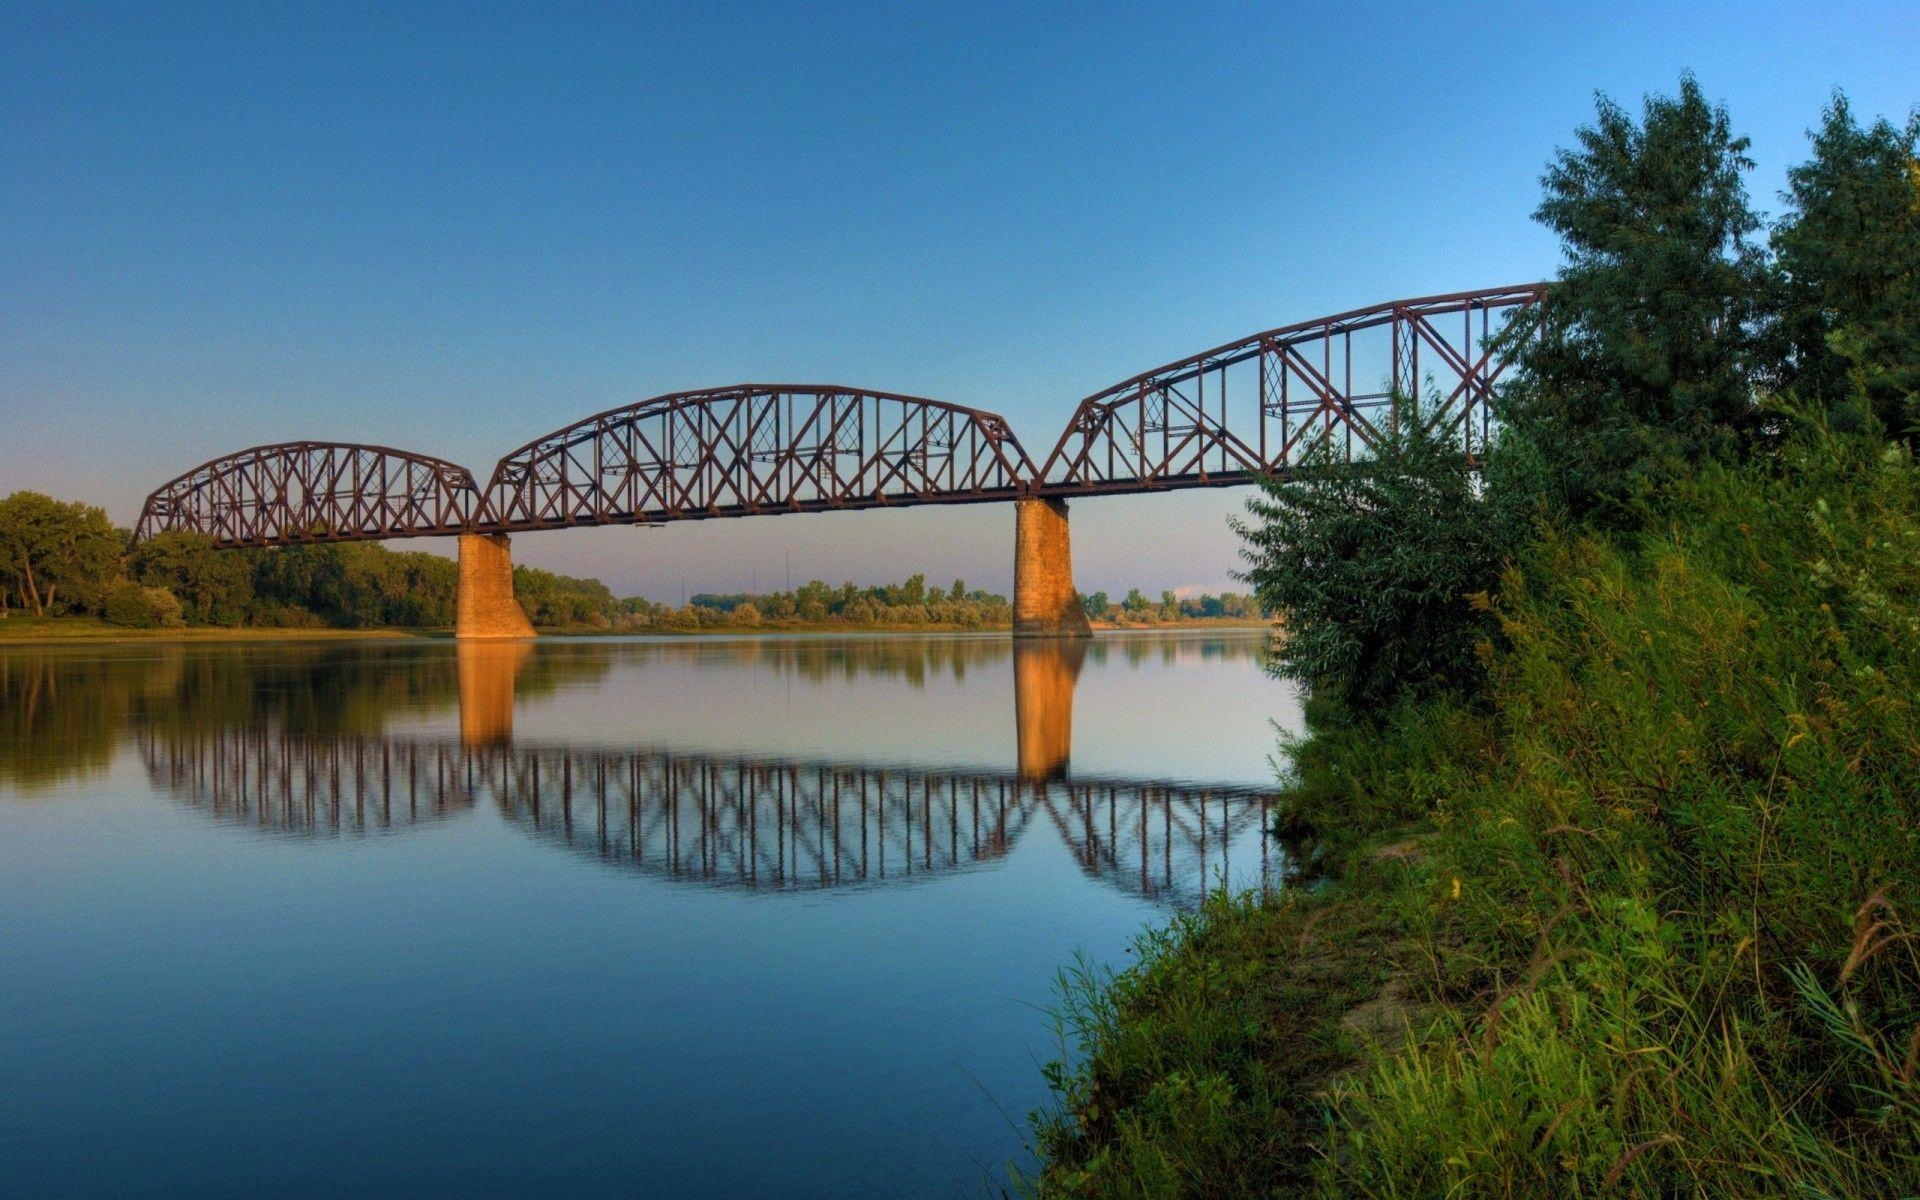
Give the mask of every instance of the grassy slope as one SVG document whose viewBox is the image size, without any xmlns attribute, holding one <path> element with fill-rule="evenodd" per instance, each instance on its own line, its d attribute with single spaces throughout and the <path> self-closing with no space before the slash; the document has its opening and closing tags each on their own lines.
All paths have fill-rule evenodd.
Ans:
<svg viewBox="0 0 1920 1200">
<path fill-rule="evenodd" d="M 1062 1107 L 1038 1127 L 1048 1167 L 1037 1190 L 1052 1196 L 1906 1196 L 1920 1193 L 1920 932 L 1908 928 L 1920 877 L 1920 478 L 1904 453 L 1831 443 L 1794 452 L 1780 473 L 1711 474 L 1675 500 L 1676 521 L 1629 549 L 1589 540 L 1549 543 L 1507 589 L 1487 711 L 1441 706 L 1397 714 L 1382 725 L 1330 725 L 1304 749 L 1287 808 L 1296 831 L 1322 833 L 1334 882 L 1314 899 L 1215 907 L 1147 943 L 1140 964 L 1107 987 L 1080 978 L 1065 1009 L 1080 1042 L 1074 1068 L 1055 1070 Z M 1325 997 L 1294 993 L 1319 970 L 1296 940 L 1314 917 L 1354 965 Z M 1404 1014 L 1406 1034 L 1368 1046 L 1347 1029 L 1355 1015 Z M 1377 848 L 1413 826 L 1421 851 L 1377 861 Z M 1277 1009 L 1259 997 L 1298 996 Z"/>
</svg>

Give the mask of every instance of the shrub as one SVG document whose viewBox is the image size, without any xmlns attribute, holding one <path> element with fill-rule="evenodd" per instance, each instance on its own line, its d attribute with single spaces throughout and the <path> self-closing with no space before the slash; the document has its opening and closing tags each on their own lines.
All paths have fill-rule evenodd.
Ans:
<svg viewBox="0 0 1920 1200">
<path fill-rule="evenodd" d="M 124 582 L 113 587 L 108 594 L 104 608 L 104 618 L 108 623 L 129 628 L 167 628 L 180 627 L 186 625 L 181 602 L 169 589 Z"/>
<path fill-rule="evenodd" d="M 1278 671 L 1357 711 L 1380 709 L 1470 682 L 1477 672 L 1476 645 L 1485 635 L 1487 620 L 1473 598 L 1495 583 L 1504 551 L 1503 525 L 1492 505 L 1477 494 L 1469 465 L 1457 444 L 1428 428 L 1418 405 L 1402 400 L 1372 463 L 1337 465 L 1324 441 L 1307 459 L 1299 475 L 1263 482 L 1263 494 L 1247 506 L 1256 523 L 1234 521 L 1249 568 L 1241 577 L 1254 585 L 1259 603 L 1289 630 L 1275 658 Z"/>
</svg>

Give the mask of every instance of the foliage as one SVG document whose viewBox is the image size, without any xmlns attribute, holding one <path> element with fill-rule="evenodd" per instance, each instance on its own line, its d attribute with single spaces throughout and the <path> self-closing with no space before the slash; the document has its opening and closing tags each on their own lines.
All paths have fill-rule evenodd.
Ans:
<svg viewBox="0 0 1920 1200">
<path fill-rule="evenodd" d="M 607 628 L 617 604 L 610 590 L 597 579 L 579 579 L 524 566 L 516 566 L 513 573 L 515 594 L 531 621 L 537 626 L 557 628 Z"/>
<path fill-rule="evenodd" d="M 1316 687 L 1282 787 L 1282 828 L 1317 842 L 1325 914 L 1381 913 L 1380 946 L 1405 937 L 1396 986 L 1429 1018 L 1366 1053 L 1357 1072 L 1299 1078 L 1277 1103 L 1266 1082 L 1337 1029 L 1252 1015 L 1284 952 L 1244 974 L 1235 946 L 1277 942 L 1303 924 L 1289 903 L 1216 906 L 1204 926 L 1182 923 L 1140 965 L 1065 1007 L 1079 1056 L 1052 1076 L 1062 1109 L 1038 1118 L 1047 1196 L 1200 1195 L 1209 1180 L 1271 1196 L 1680 1196 L 1909 1197 L 1920 1193 L 1920 928 L 1913 927 L 1920 844 L 1920 473 L 1906 444 L 1876 431 L 1911 432 L 1912 316 L 1913 133 L 1858 129 L 1838 102 L 1793 181 L 1797 210 L 1776 235 L 1782 270 L 1774 359 L 1759 338 L 1765 289 L 1740 182 L 1745 148 L 1688 79 L 1678 100 L 1650 99 L 1641 127 L 1603 100 L 1599 123 L 1550 169 L 1541 217 L 1566 237 L 1571 261 L 1505 407 L 1512 423 L 1483 476 L 1494 544 L 1517 552 L 1491 596 L 1480 686 L 1437 690 L 1424 663 L 1378 670 L 1378 687 Z M 1255 560 L 1344 581 L 1340 600 L 1279 606 L 1309 683 L 1353 669 L 1365 567 L 1397 561 L 1350 529 L 1352 505 L 1267 511 Z M 1175 959 L 1182 979 L 1224 979 L 1185 1012 L 1150 991 Z M 1325 1121 L 1302 1139 L 1291 1109 L 1324 1087 Z M 1210 1085 L 1179 1111 L 1161 1099 L 1186 1080 Z M 1794 391 L 1764 408 L 1749 398 L 1779 381 Z M 1277 585 L 1314 599 L 1314 586 L 1274 573 Z M 1360 475 L 1319 477 L 1329 495 Z M 1294 1153 L 1268 1157 L 1263 1129 Z M 1194 1031 L 1239 1030 L 1197 1046 Z"/>
<path fill-rule="evenodd" d="M 1385 711 L 1356 714 L 1334 699 L 1310 696 L 1304 703 L 1305 729 L 1299 734 L 1281 736 L 1281 760 L 1285 765 L 1275 803 L 1277 833 L 1298 843 L 1295 855 L 1322 873 L 1336 873 L 1356 852 L 1386 834 L 1422 823 L 1435 808 L 1473 780 L 1466 767 L 1492 748 L 1490 721 L 1477 705 L 1462 703 L 1456 694 L 1403 700 Z"/>
<path fill-rule="evenodd" d="M 1302 916 L 1275 901 L 1213 909 L 1203 936 L 1182 922 L 1140 965 L 1066 1005 L 1074 1065 L 1053 1072 L 1061 1109 L 1038 1117 L 1047 1196 L 1204 1195 L 1211 1179 L 1255 1195 L 1908 1196 L 1920 1188 L 1920 943 L 1909 898 L 1920 869 L 1920 473 L 1904 446 L 1816 429 L 1796 435 L 1771 462 L 1711 467 L 1670 491 L 1640 534 L 1550 533 L 1506 579 L 1484 699 L 1444 695 L 1364 721 L 1321 705 L 1281 806 L 1303 834 L 1333 832 L 1322 922 L 1373 913 L 1384 927 L 1354 934 L 1400 965 L 1411 1006 L 1436 1018 L 1366 1053 L 1359 1073 L 1275 1080 L 1299 1054 L 1321 1054 L 1342 1022 L 1259 1013 Z M 1298 1123 L 1330 1085 L 1323 1123 Z M 1234 946 L 1272 945 L 1256 967 Z M 1370 988 L 1338 990 L 1349 1006 Z"/>
<path fill-rule="evenodd" d="M 1920 473 L 1903 447 L 1817 433 L 1798 438 L 1776 465 L 1709 470 L 1676 490 L 1646 537 L 1622 545 L 1596 536 L 1549 539 L 1508 589 L 1500 611 L 1509 643 L 1491 680 L 1500 744 L 1484 782 L 1439 801 L 1423 906 L 1433 920 L 1431 976 L 1462 1013 L 1439 1037 L 1373 1069 L 1343 1096 L 1341 1142 L 1327 1172 L 1330 1189 L 1375 1194 L 1593 1195 L 1613 1187 L 1630 1194 L 1906 1196 L 1920 1186 L 1920 1083 L 1912 1050 L 1920 1024 L 1920 957 L 1905 926 L 1920 853 Z"/>
<path fill-rule="evenodd" d="M 137 543 L 129 554 L 128 573 L 133 581 L 167 589 L 179 599 L 186 622 L 198 625 L 233 626 L 248 622 L 255 608 L 254 560 L 246 554 L 216 550 L 210 536 L 184 531 L 167 531 Z"/>
<path fill-rule="evenodd" d="M 257 619 L 268 624 L 300 624 L 303 617 L 331 627 L 367 629 L 385 627 L 422 628 L 452 625 L 458 572 L 454 561 L 425 552 L 396 552 L 378 544 L 362 542 L 295 547 L 253 552 Z"/>
<path fill-rule="evenodd" d="M 1518 376 L 1501 397 L 1502 421 L 1546 468 L 1537 477 L 1550 510 L 1607 527 L 1628 527 L 1638 519 L 1637 501 L 1695 462 L 1733 457 L 1754 420 L 1750 375 L 1768 287 L 1762 252 L 1749 238 L 1760 227 L 1744 192 L 1747 140 L 1733 136 L 1726 110 L 1708 105 L 1694 79 L 1683 77 L 1678 97 L 1648 97 L 1641 122 L 1602 96 L 1595 124 L 1578 130 L 1579 149 L 1560 151 L 1542 180 L 1547 194 L 1535 216 L 1560 236 L 1568 261 L 1541 306 L 1540 332 L 1517 347 Z"/>
<path fill-rule="evenodd" d="M 1471 598 L 1496 582 L 1505 526 L 1492 505 L 1477 494 L 1469 465 L 1457 446 L 1428 427 L 1417 404 L 1402 400 L 1372 462 L 1351 467 L 1338 464 L 1324 441 L 1307 456 L 1298 475 L 1267 480 L 1247 509 L 1256 523 L 1234 521 L 1258 600 L 1288 631 L 1276 655 L 1276 668 L 1320 695 L 1368 710 L 1470 682 L 1476 673 L 1476 645 L 1484 636 L 1485 619 Z"/>
<path fill-rule="evenodd" d="M 124 581 L 114 585 L 109 591 L 104 604 L 103 618 L 110 624 L 131 628 L 174 628 L 187 624 L 180 600 L 168 588 L 137 584 L 130 581 Z"/>
<path fill-rule="evenodd" d="M 9 594 L 38 615 L 65 612 L 97 613 L 118 573 L 121 540 L 101 508 L 81 503 L 65 503 L 36 492 L 18 491 L 0 500 L 0 584 L 0 612 L 7 606 Z"/>
<path fill-rule="evenodd" d="M 1864 130 L 1855 122 L 1844 96 L 1836 96 L 1812 139 L 1813 159 L 1789 171 L 1791 212 L 1771 234 L 1781 280 L 1780 332 L 1785 344 L 1784 385 L 1796 395 L 1834 409 L 1837 423 L 1850 411 L 1856 396 L 1885 430 L 1912 440 L 1920 431 L 1920 166 L 1915 157 L 1920 135 L 1920 114 L 1898 129 L 1883 119 Z"/>
<path fill-rule="evenodd" d="M 621 602 L 623 627 L 675 630 L 724 627 L 749 628 L 789 625 L 831 625 L 989 629 L 1009 626 L 1012 610 L 1004 596 L 969 588 L 957 578 L 950 589 L 927 585 L 925 574 L 916 574 L 899 583 L 861 587 L 849 581 L 837 587 L 815 579 L 793 590 L 764 593 L 697 594 L 682 608 L 654 605 L 639 599 Z"/>
</svg>

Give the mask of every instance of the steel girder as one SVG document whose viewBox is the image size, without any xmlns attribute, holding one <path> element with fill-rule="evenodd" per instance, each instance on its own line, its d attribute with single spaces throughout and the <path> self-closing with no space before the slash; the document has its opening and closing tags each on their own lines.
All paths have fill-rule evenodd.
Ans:
<svg viewBox="0 0 1920 1200">
<path fill-rule="evenodd" d="M 486 491 L 488 527 L 507 531 L 937 503 L 963 503 L 1015 499 L 1034 468 L 1004 419 L 995 414 L 922 398 L 825 385 L 750 384 L 665 395 L 596 415 L 538 439 L 500 460 Z"/>
<path fill-rule="evenodd" d="M 255 447 L 212 460 L 162 486 L 148 497 L 134 532 L 137 541 L 168 531 L 190 531 L 208 535 L 221 548 L 276 546 L 460 533 L 472 525 L 480 499 L 472 474 L 462 466 L 427 456 L 381 446 L 305 441 Z"/>
<path fill-rule="evenodd" d="M 1453 437 L 1470 457 L 1484 447 L 1491 433 L 1490 398 L 1546 289 L 1545 284 L 1527 284 L 1390 302 L 1255 334 L 1128 379 L 1082 400 L 1034 483 L 1036 495 L 1075 495 L 1245 484 L 1262 475 L 1288 473 L 1317 447 L 1330 444 L 1337 461 L 1363 459 L 1378 442 L 1403 397 L 1420 396 L 1425 422 Z"/>
</svg>

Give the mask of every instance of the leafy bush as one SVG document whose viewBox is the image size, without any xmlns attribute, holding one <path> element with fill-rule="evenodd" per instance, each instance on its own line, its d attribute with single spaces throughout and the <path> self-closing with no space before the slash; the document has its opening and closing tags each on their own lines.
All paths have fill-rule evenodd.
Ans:
<svg viewBox="0 0 1920 1200">
<path fill-rule="evenodd" d="M 1503 556 L 1506 524 L 1476 490 L 1469 464 L 1456 444 L 1428 428 L 1417 405 L 1402 401 L 1373 462 L 1349 466 L 1335 463 L 1326 442 L 1309 455 L 1297 475 L 1266 480 L 1248 509 L 1255 522 L 1234 521 L 1258 600 L 1288 630 L 1276 658 L 1277 670 L 1355 711 L 1378 709 L 1470 682 L 1477 673 L 1476 648 L 1488 625 L 1472 598 L 1495 583 Z"/>
<path fill-rule="evenodd" d="M 129 628 L 168 628 L 184 626 L 186 622 L 181 601 L 166 588 L 122 582 L 109 591 L 105 602 L 103 617 L 108 623 Z"/>
</svg>

